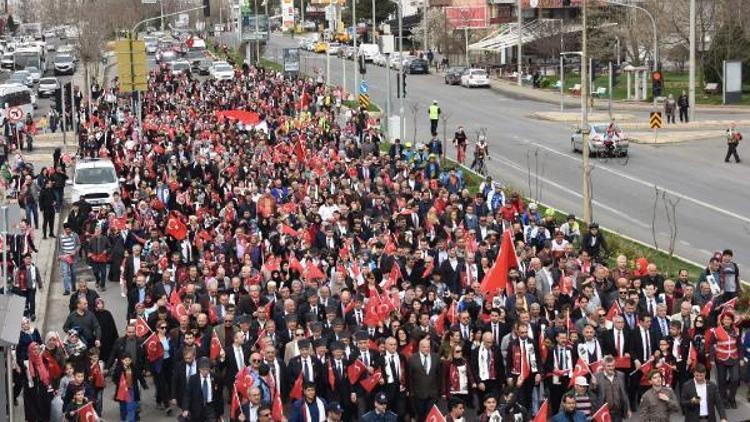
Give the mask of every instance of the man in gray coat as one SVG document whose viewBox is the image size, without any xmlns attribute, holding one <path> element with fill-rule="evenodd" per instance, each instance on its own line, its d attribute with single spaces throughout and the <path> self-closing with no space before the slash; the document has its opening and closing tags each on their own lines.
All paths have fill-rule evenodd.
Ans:
<svg viewBox="0 0 750 422">
<path fill-rule="evenodd" d="M 631 417 L 632 413 L 629 404 L 628 396 L 625 387 L 625 379 L 623 374 L 615 370 L 615 359 L 610 354 L 603 358 L 603 368 L 600 372 L 595 373 L 591 380 L 590 390 L 594 395 L 594 400 L 593 407 L 594 411 L 598 410 L 604 403 L 608 404 L 612 422 L 620 422 Z"/>
<path fill-rule="evenodd" d="M 420 421 L 424 421 L 430 410 L 437 401 L 439 396 L 440 380 L 440 366 L 441 362 L 439 356 L 431 351 L 431 344 L 429 336 L 419 341 L 419 352 L 412 355 L 408 361 L 408 379 L 410 380 L 416 413 L 416 420 Z"/>
</svg>

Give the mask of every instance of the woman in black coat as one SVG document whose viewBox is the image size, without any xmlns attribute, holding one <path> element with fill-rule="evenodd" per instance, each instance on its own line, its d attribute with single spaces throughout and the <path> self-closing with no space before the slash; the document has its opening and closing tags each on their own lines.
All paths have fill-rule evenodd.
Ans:
<svg viewBox="0 0 750 422">
<path fill-rule="evenodd" d="M 33 342 L 27 347 L 28 355 L 28 360 L 23 363 L 25 367 L 23 385 L 24 409 L 25 420 L 31 422 L 42 422 L 50 420 L 50 412 L 53 395 L 53 390 L 49 373 L 43 362 L 41 355 L 42 350 L 37 342 Z"/>
<path fill-rule="evenodd" d="M 110 311 L 105 308 L 104 300 L 101 298 L 96 298 L 96 305 L 94 314 L 101 328 L 102 336 L 100 340 L 101 345 L 100 350 L 100 359 L 105 362 L 108 362 L 111 354 L 114 343 L 119 336 L 113 316 Z"/>
</svg>

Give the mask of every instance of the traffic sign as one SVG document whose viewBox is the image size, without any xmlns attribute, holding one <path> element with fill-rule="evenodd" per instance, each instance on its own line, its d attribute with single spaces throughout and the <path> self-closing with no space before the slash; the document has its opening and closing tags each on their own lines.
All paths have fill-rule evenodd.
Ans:
<svg viewBox="0 0 750 422">
<path fill-rule="evenodd" d="M 366 94 L 368 91 L 368 85 L 366 81 L 364 80 L 360 82 L 359 89 L 360 94 Z"/>
<path fill-rule="evenodd" d="M 17 107 L 12 107 L 8 109 L 7 114 L 8 118 L 12 121 L 16 122 L 22 120 L 24 116 L 23 110 L 21 108 Z"/>
<path fill-rule="evenodd" d="M 365 107 L 365 109 L 369 108 L 370 104 L 370 99 L 369 95 L 365 94 L 360 94 L 359 97 L 359 102 L 360 106 Z"/>
<path fill-rule="evenodd" d="M 147 88 L 148 68 L 144 40 L 134 40 L 122 39 L 115 42 L 115 52 L 117 59 L 117 67 L 118 75 L 121 85 L 121 92 L 145 91 Z"/>
<path fill-rule="evenodd" d="M 653 129 L 661 128 L 662 126 L 662 113 L 660 112 L 651 112 L 650 115 L 649 124 L 650 122 L 650 127 Z"/>
</svg>

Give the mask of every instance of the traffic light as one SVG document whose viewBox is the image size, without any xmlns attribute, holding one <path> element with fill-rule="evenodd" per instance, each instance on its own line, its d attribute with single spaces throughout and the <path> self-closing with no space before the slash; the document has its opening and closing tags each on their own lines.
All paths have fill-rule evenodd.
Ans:
<svg viewBox="0 0 750 422">
<path fill-rule="evenodd" d="M 653 96 L 656 97 L 662 96 L 663 80 L 663 74 L 659 71 L 653 71 L 652 74 L 652 88 Z"/>
<path fill-rule="evenodd" d="M 401 86 L 402 90 L 402 94 L 405 99 L 407 95 L 406 84 L 406 72 L 404 71 L 401 72 L 402 82 Z"/>
<path fill-rule="evenodd" d="M 62 113 L 63 108 L 62 95 L 62 89 L 58 88 L 54 93 L 55 106 L 54 106 L 57 113 L 61 115 Z"/>
<path fill-rule="evenodd" d="M 359 55 L 358 58 L 359 73 L 363 75 L 367 73 L 366 70 L 366 63 L 365 58 L 363 55 Z"/>
<path fill-rule="evenodd" d="M 203 13 L 204 17 L 210 17 L 210 1 L 212 0 L 203 0 L 203 4 L 204 8 L 203 9 Z"/>
</svg>

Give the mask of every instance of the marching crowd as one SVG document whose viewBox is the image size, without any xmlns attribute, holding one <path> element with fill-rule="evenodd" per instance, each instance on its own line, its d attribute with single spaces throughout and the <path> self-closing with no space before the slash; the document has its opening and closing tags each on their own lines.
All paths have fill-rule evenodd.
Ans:
<svg viewBox="0 0 750 422">
<path fill-rule="evenodd" d="M 142 106 L 143 123 L 139 124 L 129 103 L 96 103 L 81 125 L 81 155 L 111 158 L 123 183 L 112 203 L 94 210 L 84 199 L 73 204 L 58 239 L 59 265 L 71 307 L 62 332 L 38 333 L 26 319 L 19 339 L 14 393 L 23 393 L 26 421 L 83 420 L 101 413 L 105 395 L 119 402 L 120 421 L 138 421 L 143 394 L 152 394 L 163 413 L 189 421 L 390 421 L 523 421 L 552 419 L 556 421 L 623 420 L 637 414 L 642 420 L 660 422 L 681 411 L 689 421 L 726 420 L 726 407 L 734 407 L 749 338 L 743 341 L 740 330 L 747 320 L 734 312 L 741 290 L 739 269 L 730 250 L 716 253 L 698 279 L 684 270 L 671 279 L 642 257 L 611 256 L 606 239 L 595 223 L 582 230 L 573 214 L 562 220 L 488 178 L 478 188 L 469 186 L 461 170 L 441 164 L 440 156 L 421 144 L 384 146 L 378 124 L 364 112 L 339 110 L 335 91 L 317 83 L 246 65 L 231 81 L 200 80 L 190 75 L 153 70 Z M 125 334 L 119 337 L 110 306 L 128 307 Z M 96 292 L 117 286 L 126 300 L 107 304 Z M 81 259 L 93 268 L 96 287 L 74 272 Z M 24 286 L 38 278 L 18 270 Z"/>
</svg>

